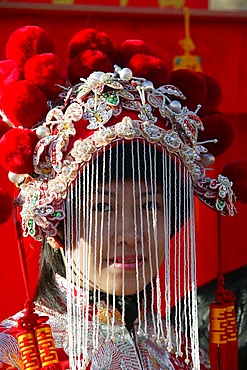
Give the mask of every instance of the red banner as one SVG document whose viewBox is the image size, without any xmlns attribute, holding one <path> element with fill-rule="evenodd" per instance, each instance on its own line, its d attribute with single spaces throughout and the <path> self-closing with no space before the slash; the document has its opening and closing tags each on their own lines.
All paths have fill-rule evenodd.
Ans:
<svg viewBox="0 0 247 370">
<path fill-rule="evenodd" d="M 30 0 L 26 1 L 18 0 L 0 0 L 0 7 L 2 2 L 7 7 L 9 3 L 13 3 L 22 5 L 28 7 L 28 4 L 32 4 L 32 8 L 36 3 L 37 7 L 42 4 L 59 5 L 66 5 L 71 6 L 75 5 L 88 6 L 94 7 L 95 6 L 99 7 L 99 6 L 103 9 L 110 6 L 117 7 L 121 7 L 127 9 L 132 7 L 143 8 L 181 8 L 185 6 L 191 8 L 204 9 L 208 9 L 208 0 L 146 0 L 145 2 L 138 0 L 105 0 L 103 5 L 101 0 L 35 0 L 37 1 Z"/>
</svg>

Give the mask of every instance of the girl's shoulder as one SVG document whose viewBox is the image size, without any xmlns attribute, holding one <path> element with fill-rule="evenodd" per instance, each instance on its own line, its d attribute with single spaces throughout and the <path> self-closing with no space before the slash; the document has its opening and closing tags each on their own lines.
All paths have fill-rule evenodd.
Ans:
<svg viewBox="0 0 247 370">
<path fill-rule="evenodd" d="M 22 369 L 23 367 L 21 359 L 19 347 L 18 342 L 16 338 L 17 332 L 18 319 L 23 316 L 23 310 L 10 317 L 4 320 L 0 324 L 0 366 L 1 370 L 10 369 Z"/>
<path fill-rule="evenodd" d="M 25 309 L 0 322 L 0 366 L 1 370 L 14 369 L 23 370 L 23 362 L 21 358 L 21 352 L 23 348 L 28 348 L 27 352 L 33 356 L 33 361 L 39 362 L 39 358 L 35 359 L 35 344 L 36 332 L 35 334 L 36 327 L 32 330 L 30 330 L 24 326 L 20 325 L 25 317 Z M 51 350 L 55 356 L 59 355 L 59 359 L 66 367 L 62 366 L 63 369 L 69 368 L 67 367 L 68 362 L 67 357 L 59 344 L 63 339 L 61 332 L 65 330 L 64 326 L 65 322 L 64 315 L 60 314 L 41 305 L 36 304 L 34 313 L 43 323 L 38 327 L 42 329 L 42 338 L 47 335 L 47 345 L 51 343 L 51 338 L 53 344 Z M 33 367 L 37 369 L 41 367 Z"/>
</svg>

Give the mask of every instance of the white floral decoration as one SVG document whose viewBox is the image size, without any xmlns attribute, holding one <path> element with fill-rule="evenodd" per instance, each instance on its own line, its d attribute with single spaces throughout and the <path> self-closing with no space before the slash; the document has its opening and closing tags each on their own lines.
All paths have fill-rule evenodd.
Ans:
<svg viewBox="0 0 247 370">
<path fill-rule="evenodd" d="M 126 116 L 122 119 L 122 121 L 116 124 L 114 128 L 115 132 L 116 133 L 118 137 L 126 139 L 132 139 L 138 136 L 141 136 L 140 121 L 136 120 L 132 120 L 130 117 Z"/>
<path fill-rule="evenodd" d="M 91 158 L 92 154 L 94 154 L 96 150 L 96 148 L 91 139 L 80 140 L 82 139 L 75 141 L 73 148 L 70 153 L 73 158 L 74 156 L 76 164 L 77 163 L 81 163 L 85 161 L 89 161 Z"/>
</svg>

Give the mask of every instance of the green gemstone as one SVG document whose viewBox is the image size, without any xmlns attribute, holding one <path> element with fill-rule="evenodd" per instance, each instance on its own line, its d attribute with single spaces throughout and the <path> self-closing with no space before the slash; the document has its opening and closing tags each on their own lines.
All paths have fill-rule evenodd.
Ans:
<svg viewBox="0 0 247 370">
<path fill-rule="evenodd" d="M 51 215 L 54 217 L 61 218 L 62 217 L 62 213 L 60 212 L 55 212 Z"/>
<path fill-rule="evenodd" d="M 36 203 L 38 199 L 38 195 L 37 194 L 35 195 L 34 196 L 32 200 L 32 203 L 35 204 Z"/>
<path fill-rule="evenodd" d="M 33 220 L 31 218 L 28 222 L 28 226 L 30 226 L 32 228 L 34 224 Z"/>
</svg>

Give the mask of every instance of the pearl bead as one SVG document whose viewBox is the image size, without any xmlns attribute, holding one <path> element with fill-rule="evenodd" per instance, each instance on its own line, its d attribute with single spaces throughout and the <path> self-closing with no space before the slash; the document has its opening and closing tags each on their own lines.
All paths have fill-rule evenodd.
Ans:
<svg viewBox="0 0 247 370">
<path fill-rule="evenodd" d="M 49 129 L 45 126 L 39 126 L 36 130 L 36 134 L 39 139 L 41 139 L 49 135 L 50 133 Z"/>
<path fill-rule="evenodd" d="M 101 76 L 105 73 L 100 71 L 96 71 L 92 73 L 89 75 L 89 80 L 93 80 L 100 81 L 101 77 Z"/>
<path fill-rule="evenodd" d="M 130 80 L 132 77 L 132 71 L 128 68 L 124 68 L 122 69 L 118 72 L 120 77 L 120 79 L 125 80 Z"/>
<path fill-rule="evenodd" d="M 173 347 L 172 345 L 168 345 L 167 347 L 167 351 L 170 352 L 172 351 Z"/>
<path fill-rule="evenodd" d="M 178 113 L 181 111 L 181 103 L 178 101 L 176 100 L 174 100 L 170 102 L 169 105 L 170 108 L 173 112 Z"/>
<path fill-rule="evenodd" d="M 152 82 L 148 80 L 146 80 L 143 84 L 144 87 L 146 91 L 151 92 L 153 92 L 154 87 Z"/>
<path fill-rule="evenodd" d="M 201 157 L 201 162 L 203 165 L 204 166 L 209 166 L 213 164 L 215 160 L 214 156 L 210 153 L 203 153 L 199 156 Z"/>
<path fill-rule="evenodd" d="M 9 180 L 14 183 L 18 184 L 24 181 L 25 177 L 25 175 L 23 174 L 16 174 L 12 172 L 9 172 L 8 175 Z"/>
</svg>

